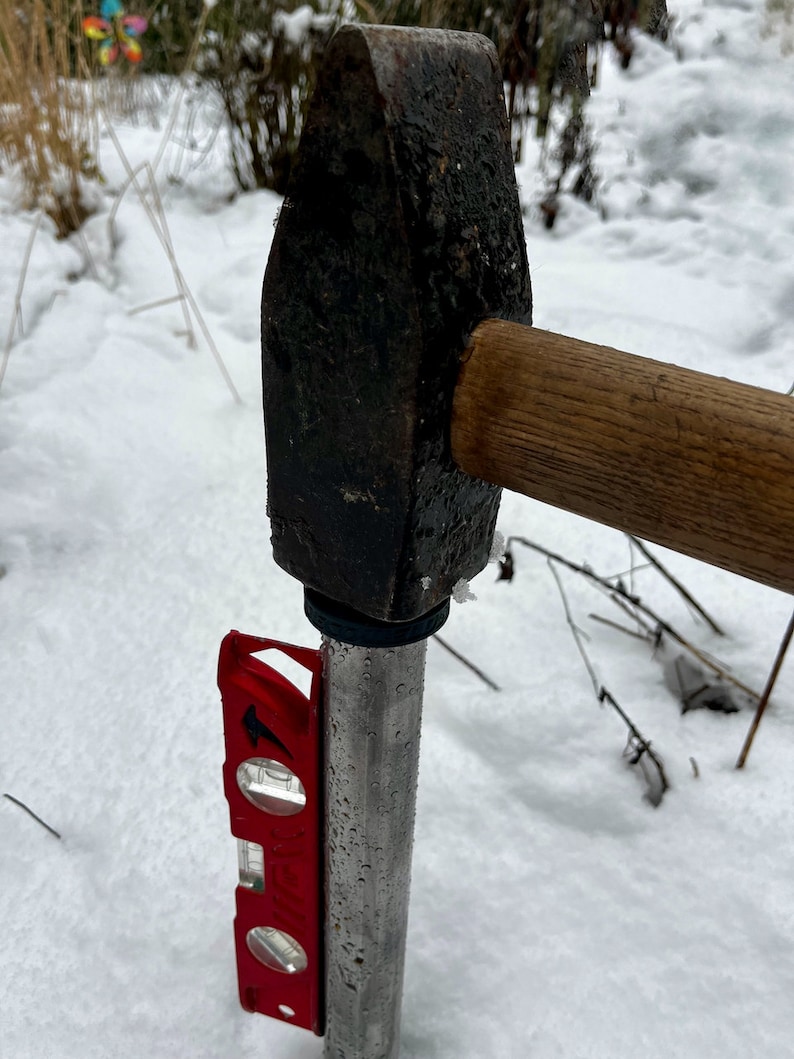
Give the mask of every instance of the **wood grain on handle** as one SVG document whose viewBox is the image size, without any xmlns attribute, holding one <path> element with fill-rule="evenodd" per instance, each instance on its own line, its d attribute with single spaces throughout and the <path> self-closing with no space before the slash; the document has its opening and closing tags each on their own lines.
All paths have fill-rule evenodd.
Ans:
<svg viewBox="0 0 794 1059">
<path fill-rule="evenodd" d="M 478 326 L 464 360 L 455 393 L 451 428 L 452 458 L 467 473 L 778 588 L 794 593 L 794 398 L 502 320 L 487 320 Z"/>
</svg>

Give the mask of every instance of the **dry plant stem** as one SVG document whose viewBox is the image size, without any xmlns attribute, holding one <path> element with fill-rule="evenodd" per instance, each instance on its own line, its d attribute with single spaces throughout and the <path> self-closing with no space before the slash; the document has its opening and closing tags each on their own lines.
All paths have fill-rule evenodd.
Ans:
<svg viewBox="0 0 794 1059">
<path fill-rule="evenodd" d="M 589 568 L 573 562 L 523 537 L 515 536 L 507 539 L 506 547 L 509 551 L 511 542 L 516 542 L 552 559 L 571 570 L 582 575 L 607 593 L 614 602 L 631 615 L 633 619 L 639 621 L 638 614 L 632 613 L 632 609 L 643 614 L 655 623 L 656 628 L 669 636 L 722 679 L 730 683 L 755 699 L 759 699 L 759 694 L 733 677 L 724 666 L 718 664 L 706 654 L 695 647 L 671 626 L 638 598 L 625 591 L 621 586 L 612 584 L 606 579 L 596 574 Z"/>
<path fill-rule="evenodd" d="M 188 166 L 188 171 L 199 169 L 206 161 L 217 139 L 223 124 L 223 114 L 216 106 L 216 114 L 208 137 L 200 148 L 194 146 L 198 137 L 193 134 L 193 129 L 196 123 L 196 113 L 191 114 L 188 119 L 188 123 L 181 139 L 175 141 L 179 146 L 178 164 L 171 166 L 171 175 L 179 174 L 183 158 L 189 146 L 194 157 Z"/>
<path fill-rule="evenodd" d="M 656 754 L 651 745 L 642 735 L 622 708 L 607 689 L 603 686 L 599 689 L 598 696 L 599 700 L 612 706 L 624 722 L 635 740 L 655 766 L 659 775 L 663 793 L 671 788 L 665 772 L 663 763 L 660 757 Z"/>
<path fill-rule="evenodd" d="M 644 622 L 636 611 L 643 606 L 638 602 L 634 603 L 628 602 L 614 591 L 608 592 L 606 588 L 602 588 L 608 595 L 611 601 L 618 606 L 630 617 L 647 630 L 649 642 L 655 640 L 660 632 L 666 633 L 716 675 L 720 679 L 733 685 L 754 700 L 758 700 L 760 696 L 757 692 L 737 679 L 732 675 L 728 666 L 693 645 L 667 623 L 655 618 L 657 626 L 654 630 Z M 644 607 L 646 613 L 653 613 Z"/>
<path fill-rule="evenodd" d="M 717 635 L 724 636 L 724 631 L 694 598 L 686 588 L 649 550 L 643 542 L 631 534 L 627 534 L 629 540 L 658 572 L 674 587 L 682 597 L 705 621 Z"/>
<path fill-rule="evenodd" d="M 498 692 L 502 689 L 479 668 L 471 662 L 437 634 L 434 634 L 433 639 L 437 642 L 448 652 L 465 666 L 478 676 L 483 682 L 493 690 Z"/>
<path fill-rule="evenodd" d="M 643 630 L 647 639 L 652 642 L 658 637 L 658 626 L 653 625 L 644 618 L 630 602 L 605 586 L 599 584 L 595 586 L 601 591 L 630 618 Z"/>
<path fill-rule="evenodd" d="M 133 170 L 128 170 L 128 174 L 127 178 L 116 195 L 108 215 L 107 225 L 109 242 L 114 249 L 118 246 L 115 228 L 116 216 L 126 193 L 128 189 L 132 184 L 135 177 L 145 169 L 146 162 L 142 162 Z"/>
<path fill-rule="evenodd" d="M 182 72 L 177 97 L 172 107 L 168 122 L 155 157 L 151 165 L 153 179 L 156 174 L 167 145 L 171 140 L 187 85 L 187 77 L 192 70 L 205 29 L 210 10 L 210 7 L 204 4 L 186 61 L 184 70 Z"/>
<path fill-rule="evenodd" d="M 89 102 L 81 84 L 73 81 L 73 58 L 79 55 L 85 42 L 81 35 L 70 39 L 69 28 L 82 22 L 81 0 L 1 0 L 0 5 L 0 98 L 3 104 L 0 156 L 17 165 L 29 205 L 42 207 L 54 221 L 60 238 L 78 230 L 88 212 L 82 197 L 81 185 L 85 178 L 95 179 L 97 174 L 93 163 L 96 143 L 95 130 Z"/>
<path fill-rule="evenodd" d="M 55 837 L 60 840 L 62 836 L 35 813 L 23 802 L 10 794 L 5 793 L 4 797 L 25 811 L 30 816 Z"/>
<path fill-rule="evenodd" d="M 588 618 L 618 631 L 647 643 L 653 638 L 647 634 L 644 634 L 628 628 L 618 623 L 594 613 L 589 613 Z"/>
<path fill-rule="evenodd" d="M 92 280 L 99 281 L 99 273 L 95 261 L 84 232 L 81 225 L 74 234 L 82 249 L 87 269 L 90 273 Z"/>
<path fill-rule="evenodd" d="M 116 215 L 126 192 L 130 186 L 135 187 L 146 213 L 171 265 L 175 283 L 180 293 L 172 300 L 180 302 L 185 324 L 185 333 L 190 349 L 196 348 L 195 335 L 186 302 L 186 295 L 184 279 L 178 267 L 172 241 L 168 230 L 159 226 L 159 218 L 154 212 L 145 197 L 145 193 L 137 182 L 137 176 L 143 172 L 148 172 L 150 168 L 147 162 L 140 163 L 135 169 L 130 169 L 126 156 L 122 159 L 129 175 L 116 197 L 108 217 L 109 240 L 112 246 L 116 246 L 115 229 Z M 162 202 L 157 198 L 158 212 L 162 216 Z M 114 138 L 117 150 L 124 154 L 118 141 Z M 149 182 L 151 188 L 153 182 L 150 177 Z"/>
<path fill-rule="evenodd" d="M 743 747 L 736 765 L 736 769 L 742 769 L 745 764 L 759 725 L 767 706 L 786 654 L 794 633 L 794 612 L 792 612 L 786 631 L 780 643 L 776 657 L 765 688 L 757 707 L 756 712 L 749 730 Z"/>
<path fill-rule="evenodd" d="M 173 304 L 184 299 L 184 295 L 180 292 L 179 294 L 134 307 L 128 311 L 127 315 L 132 316 L 152 310 L 156 308 L 162 307 Z"/>
<path fill-rule="evenodd" d="M 13 312 L 0 365 L 0 388 L 2 385 L 9 361 L 14 333 L 18 322 L 22 333 L 22 313 L 21 300 L 33 247 L 43 216 L 43 211 L 39 210 L 37 214 L 28 239 L 18 281 Z"/>
<path fill-rule="evenodd" d="M 188 296 L 187 285 L 181 270 L 176 263 L 176 256 L 161 197 L 156 184 L 152 168 L 147 164 L 146 169 L 151 193 L 155 205 L 166 252 L 169 258 L 178 288 L 182 297 L 181 306 L 185 323 L 185 334 L 187 338 L 189 348 L 194 349 L 198 347 L 187 303 Z M 197 321 L 200 314 L 196 313 Z"/>
<path fill-rule="evenodd" d="M 651 563 L 633 565 L 627 570 L 611 575 L 611 578 L 615 580 L 621 580 L 627 576 L 631 578 L 631 582 L 633 587 L 633 579 L 635 574 L 643 570 L 651 568 L 654 565 Z"/>
<path fill-rule="evenodd" d="M 242 400 L 234 384 L 181 270 L 178 264 L 165 220 L 162 202 L 156 189 L 156 185 L 148 163 L 134 171 L 107 116 L 103 114 L 106 129 L 118 153 L 127 174 L 127 181 L 120 195 L 130 186 L 134 188 L 171 265 L 177 287 L 192 311 L 235 403 L 242 404 Z M 158 205 L 159 217 L 147 200 L 145 192 L 138 179 L 138 171 L 147 170 L 151 191 Z M 115 203 L 108 222 L 113 222 L 118 207 Z M 188 318 L 188 328 L 191 335 L 193 330 Z"/>
<path fill-rule="evenodd" d="M 562 602 L 567 622 L 572 633 L 578 650 L 591 680 L 596 697 L 600 703 L 606 702 L 613 707 L 625 724 L 636 744 L 647 755 L 658 771 L 662 795 L 670 786 L 665 773 L 663 763 L 653 749 L 609 691 L 601 684 L 585 649 L 583 641 L 585 634 L 575 623 L 571 614 L 566 595 L 558 572 L 555 568 L 553 558 L 548 558 L 547 563 L 556 581 Z"/>
<path fill-rule="evenodd" d="M 600 682 L 582 642 L 585 635 L 573 620 L 561 580 L 558 572 L 553 564 L 551 556 L 546 562 L 557 584 L 563 605 L 567 623 L 573 635 L 576 645 L 592 683 L 595 694 L 599 697 Z"/>
<path fill-rule="evenodd" d="M 125 157 L 124 162 L 127 169 L 127 178 L 122 185 L 121 190 L 114 200 L 108 216 L 108 237 L 111 247 L 119 246 L 115 234 L 115 217 L 130 186 L 134 187 L 138 193 L 149 221 L 154 229 L 174 274 L 174 281 L 179 291 L 171 301 L 180 302 L 185 326 L 184 333 L 187 337 L 187 344 L 192 349 L 196 349 L 196 338 L 191 320 L 191 316 L 186 304 L 186 296 L 182 282 L 182 274 L 176 266 L 176 255 L 173 244 L 170 244 L 168 233 L 162 231 L 158 224 L 158 218 L 146 199 L 137 178 L 140 173 L 146 173 L 148 162 L 143 162 L 131 170 Z M 122 146 L 116 140 L 116 145 L 120 151 Z"/>
</svg>

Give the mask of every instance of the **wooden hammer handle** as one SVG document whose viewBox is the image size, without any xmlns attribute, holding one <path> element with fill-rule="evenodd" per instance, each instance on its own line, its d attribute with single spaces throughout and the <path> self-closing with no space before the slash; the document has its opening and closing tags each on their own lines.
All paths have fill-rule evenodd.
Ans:
<svg viewBox="0 0 794 1059">
<path fill-rule="evenodd" d="M 789 592 L 794 592 L 794 398 L 502 320 L 487 320 L 478 326 L 467 349 L 455 393 L 451 429 L 452 458 L 469 474 Z"/>
</svg>

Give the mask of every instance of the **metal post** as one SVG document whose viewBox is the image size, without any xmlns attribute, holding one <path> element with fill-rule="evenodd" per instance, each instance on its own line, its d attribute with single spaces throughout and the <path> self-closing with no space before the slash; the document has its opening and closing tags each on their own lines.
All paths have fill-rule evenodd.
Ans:
<svg viewBox="0 0 794 1059">
<path fill-rule="evenodd" d="M 359 647 L 324 637 L 326 970 L 326 1030 L 325 1059 L 397 1059 L 418 768 L 426 640 L 393 648 Z"/>
</svg>

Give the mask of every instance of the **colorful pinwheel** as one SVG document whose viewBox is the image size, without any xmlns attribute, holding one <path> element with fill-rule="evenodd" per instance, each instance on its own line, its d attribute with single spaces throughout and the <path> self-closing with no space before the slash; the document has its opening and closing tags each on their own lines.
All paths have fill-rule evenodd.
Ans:
<svg viewBox="0 0 794 1059">
<path fill-rule="evenodd" d="M 101 41 L 99 49 L 99 61 L 104 66 L 112 64 L 118 56 L 120 50 L 131 63 L 138 63 L 142 58 L 142 48 L 135 38 L 144 33 L 147 27 L 147 20 L 143 17 L 125 14 L 120 0 L 103 0 L 100 7 L 101 17 L 91 16 L 84 19 L 82 25 L 84 34 L 90 39 Z"/>
</svg>

